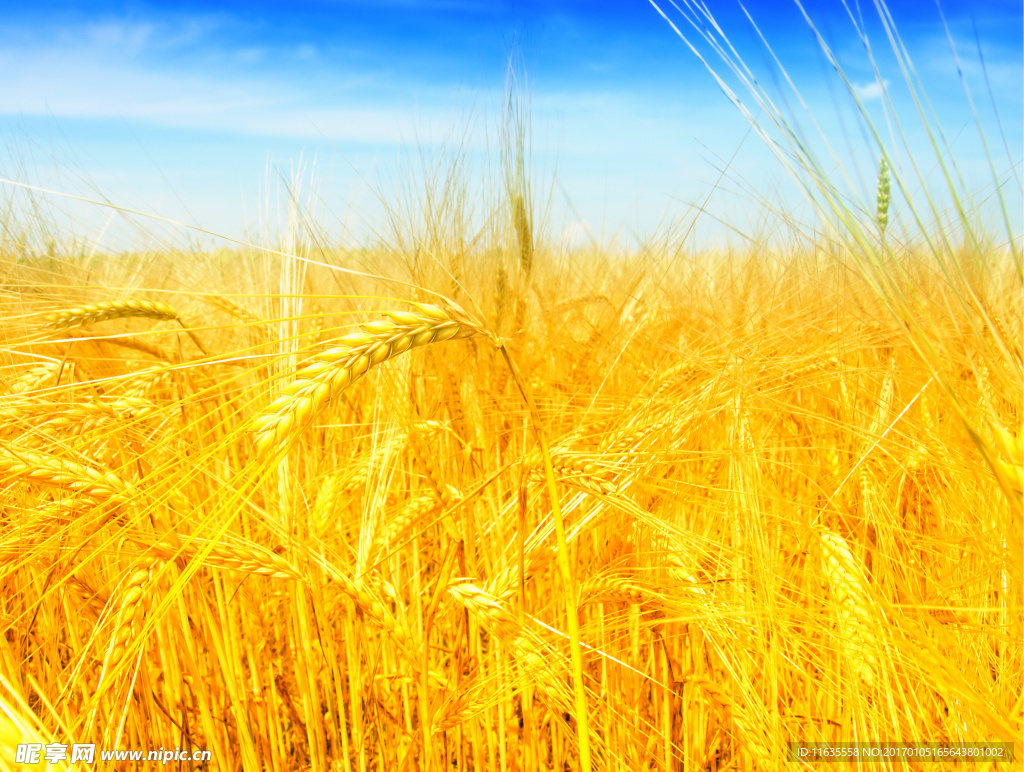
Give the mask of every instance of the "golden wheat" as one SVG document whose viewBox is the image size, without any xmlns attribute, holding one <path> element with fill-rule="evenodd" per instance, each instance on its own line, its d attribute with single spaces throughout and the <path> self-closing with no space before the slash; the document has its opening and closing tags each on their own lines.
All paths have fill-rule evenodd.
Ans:
<svg viewBox="0 0 1024 772">
<path fill-rule="evenodd" d="M 77 368 L 75 362 L 67 362 L 55 361 L 35 365 L 19 375 L 8 387 L 7 393 L 11 395 L 24 394 L 56 386 L 60 377 L 65 383 L 74 381 L 74 375 Z"/>
<path fill-rule="evenodd" d="M 262 457 L 288 443 L 339 394 L 362 377 L 372 368 L 412 348 L 456 338 L 465 338 L 484 335 L 482 328 L 460 309 L 453 307 L 447 310 L 427 304 L 414 304 L 416 312 L 395 311 L 386 313 L 389 320 L 362 324 L 362 332 L 353 333 L 339 340 L 340 345 L 317 354 L 296 374 L 295 378 L 254 422 L 256 455 Z"/>
<path fill-rule="evenodd" d="M 641 606 L 657 607 L 663 604 L 656 593 L 622 575 L 604 575 L 592 577 L 581 583 L 579 590 L 581 604 L 610 602 L 617 603 L 625 603 Z"/>
<path fill-rule="evenodd" d="M 560 480 L 586 491 L 601 495 L 614 495 L 617 491 L 616 483 L 611 479 L 616 475 L 613 470 L 587 456 L 566 451 L 553 451 L 551 461 L 555 472 Z M 531 480 L 543 480 L 544 472 L 542 460 L 539 452 L 533 450 L 523 462 Z"/>
<path fill-rule="evenodd" d="M 875 684 L 879 666 L 879 650 L 878 621 L 885 618 L 871 601 L 869 587 L 861 564 L 853 555 L 845 539 L 831 530 L 821 527 L 818 532 L 823 562 L 822 567 L 835 603 L 840 641 L 852 671 L 870 687 Z"/>
<path fill-rule="evenodd" d="M 214 568 L 219 568 L 273 578 L 300 581 L 304 578 L 301 572 L 278 554 L 252 543 L 228 543 L 224 541 L 214 542 L 196 537 L 188 537 L 182 534 L 176 535 L 156 543 L 145 545 L 147 551 L 160 558 L 185 560 L 196 557 L 200 553 L 205 554 L 204 563 Z"/>
<path fill-rule="evenodd" d="M 408 501 L 391 517 L 385 523 L 386 527 L 378 531 L 371 542 L 368 551 L 367 564 L 373 566 L 383 557 L 385 549 L 396 546 L 412 525 L 424 523 L 425 519 L 443 505 L 435 496 L 419 496 Z M 460 494 L 450 487 L 449 494 L 454 502 Z"/>
<path fill-rule="evenodd" d="M 130 485 L 112 473 L 67 460 L 59 456 L 33 451 L 11 443 L 0 443 L 0 473 L 12 478 L 31 481 L 66 489 L 73 492 L 108 501 L 114 505 L 127 506 L 135 499 L 136 493 Z"/>
<path fill-rule="evenodd" d="M 107 666 L 113 666 L 120 662 L 126 652 L 132 633 L 137 631 L 148 606 L 147 587 L 152 577 L 156 562 L 147 558 L 127 575 L 121 588 L 114 630 L 108 651 Z"/>
<path fill-rule="evenodd" d="M 497 599 L 472 582 L 465 582 L 448 587 L 449 593 L 472 613 L 478 616 L 486 628 L 502 639 L 510 641 L 516 638 L 520 633 L 522 626 L 503 606 Z"/>
<path fill-rule="evenodd" d="M 74 577 L 66 579 L 65 585 L 68 593 L 76 598 L 81 611 L 94 623 L 98 621 L 101 614 L 109 599 L 107 595 L 96 590 L 87 583 Z"/>
<path fill-rule="evenodd" d="M 550 651 L 544 651 L 542 644 L 526 631 L 523 626 L 503 605 L 499 600 L 474 583 L 466 581 L 448 587 L 448 592 L 473 615 L 478 618 L 484 628 L 492 634 L 505 645 L 526 676 L 554 700 L 562 710 L 571 704 L 571 699 L 560 679 L 560 674 L 568 671 L 566 664 Z"/>
<path fill-rule="evenodd" d="M 473 717 L 480 714 L 489 707 L 489 702 L 472 696 L 465 691 L 451 693 L 445 696 L 441 708 L 433 713 L 432 726 L 432 732 L 436 734 L 451 730 Z"/>
<path fill-rule="evenodd" d="M 889 220 L 889 209 L 891 198 L 891 183 L 888 164 L 884 156 L 880 159 L 877 185 L 876 204 L 876 222 L 880 235 L 884 236 Z"/>
<path fill-rule="evenodd" d="M 726 722 L 732 723 L 736 730 L 736 739 L 751 751 L 760 768 L 769 769 L 774 767 L 774 763 L 763 739 L 755 729 L 745 710 L 734 701 L 720 684 L 706 677 L 688 676 L 685 682 L 699 688 L 707 697 Z"/>
<path fill-rule="evenodd" d="M 179 320 L 178 312 L 168 304 L 144 299 L 130 298 L 116 301 L 106 301 L 78 306 L 50 313 L 46 317 L 46 321 L 56 329 L 87 325 L 113 319 L 131 317 L 139 317 L 157 320 Z"/>
<path fill-rule="evenodd" d="M 153 403 L 145 399 L 124 397 L 76 403 L 64 403 L 46 399 L 27 399 L 0 405 L 0 434 L 6 428 L 19 433 L 27 426 L 37 426 L 52 430 L 63 430 L 67 433 L 84 434 L 95 430 L 108 423 L 140 420 L 152 414 L 157 409 Z"/>
</svg>

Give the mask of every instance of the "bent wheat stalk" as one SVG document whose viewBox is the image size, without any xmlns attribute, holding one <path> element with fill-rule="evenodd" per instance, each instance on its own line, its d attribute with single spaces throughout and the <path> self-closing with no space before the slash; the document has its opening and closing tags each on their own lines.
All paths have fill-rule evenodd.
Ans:
<svg viewBox="0 0 1024 772">
<path fill-rule="evenodd" d="M 486 335 L 481 326 L 453 303 L 448 309 L 426 304 L 415 304 L 415 312 L 399 311 L 384 312 L 390 319 L 361 324 L 362 331 L 350 334 L 340 339 L 339 345 L 317 354 L 297 373 L 295 378 L 255 421 L 255 442 L 256 458 L 265 457 L 273 451 L 286 445 L 338 395 L 362 377 L 373 367 L 410 349 L 445 340 Z"/>
<path fill-rule="evenodd" d="M 528 408 L 543 462 L 558 546 L 556 557 L 563 583 L 566 589 L 567 624 L 570 642 L 574 689 L 574 704 L 577 722 L 577 736 L 579 744 L 581 772 L 592 772 L 588 714 L 584 677 L 577 601 L 575 591 L 575 579 L 569 559 L 565 525 L 555 478 L 554 466 L 539 411 L 529 389 L 517 367 L 506 345 L 499 346 L 511 374 Z"/>
</svg>

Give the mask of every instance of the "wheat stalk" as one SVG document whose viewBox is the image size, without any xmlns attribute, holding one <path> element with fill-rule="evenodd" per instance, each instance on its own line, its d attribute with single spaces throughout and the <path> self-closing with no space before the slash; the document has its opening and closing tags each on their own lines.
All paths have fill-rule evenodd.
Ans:
<svg viewBox="0 0 1024 772">
<path fill-rule="evenodd" d="M 414 304 L 416 312 L 397 311 L 387 312 L 388 320 L 363 324 L 361 332 L 353 333 L 340 339 L 340 345 L 317 354 L 296 374 L 295 378 L 255 421 L 255 448 L 257 457 L 266 457 L 271 451 L 286 445 L 338 395 L 362 377 L 372 368 L 410 349 L 445 340 L 485 335 L 483 328 L 453 303 L 448 310 L 428 304 Z"/>
<path fill-rule="evenodd" d="M 702 690 L 715 709 L 726 722 L 732 723 L 736 730 L 734 737 L 747 748 L 758 763 L 758 768 L 765 769 L 773 768 L 770 755 L 761 735 L 751 723 L 746 713 L 725 691 L 721 686 L 708 678 L 696 676 L 688 676 L 684 681 Z"/>
</svg>

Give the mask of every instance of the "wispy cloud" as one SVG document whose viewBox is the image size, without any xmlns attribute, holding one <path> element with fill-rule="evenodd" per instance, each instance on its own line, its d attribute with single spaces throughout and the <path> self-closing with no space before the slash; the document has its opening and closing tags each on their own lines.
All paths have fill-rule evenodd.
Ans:
<svg viewBox="0 0 1024 772">
<path fill-rule="evenodd" d="M 5 87 L 0 90 L 0 114 L 64 118 L 129 119 L 167 127 L 292 138 L 381 143 L 401 141 L 416 130 L 423 139 L 432 140 L 444 121 L 444 105 L 433 98 L 414 112 L 411 103 L 396 99 L 382 75 L 371 72 L 354 72 L 329 78 L 323 71 L 299 77 L 284 71 L 266 75 L 233 71 L 229 68 L 167 67 L 140 61 L 136 54 L 146 36 L 143 28 L 119 32 L 109 27 L 96 38 L 122 42 L 121 52 L 105 46 L 97 52 L 87 42 L 73 49 L 39 48 L 28 50 L 0 50 L 0 71 L 5 72 Z M 252 67 L 267 56 L 261 48 L 240 49 L 226 58 Z M 311 46 L 291 50 L 296 63 L 308 62 L 317 55 Z M 324 98 L 322 85 L 331 80 L 331 96 Z M 375 91 L 385 95 L 380 99 L 366 96 Z M 357 94 L 345 94 L 347 82 Z"/>
<path fill-rule="evenodd" d="M 855 85 L 854 87 L 857 94 L 862 101 L 866 101 L 878 100 L 882 98 L 888 89 L 889 83 L 889 79 L 884 79 L 880 82 L 876 81 L 863 85 Z"/>
<path fill-rule="evenodd" d="M 82 31 L 82 39 L 100 49 L 108 51 L 115 50 L 126 52 L 132 55 L 138 55 L 153 39 L 154 25 L 150 23 L 129 23 L 108 21 L 104 22 L 87 24 Z"/>
</svg>

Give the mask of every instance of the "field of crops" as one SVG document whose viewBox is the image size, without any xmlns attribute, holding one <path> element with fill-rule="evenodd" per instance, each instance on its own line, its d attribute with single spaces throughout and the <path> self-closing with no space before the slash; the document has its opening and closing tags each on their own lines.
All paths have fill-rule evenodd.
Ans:
<svg viewBox="0 0 1024 772">
<path fill-rule="evenodd" d="M 974 281 L 986 321 L 951 312 L 927 332 L 943 369 L 938 380 L 861 278 L 837 254 L 552 254 L 536 250 L 511 215 L 506 248 L 458 256 L 309 252 L 308 261 L 270 253 L 153 254 L 91 260 L 5 258 L 2 472 L 3 637 L 0 643 L 9 720 L 29 734 L 112 747 L 178 746 L 212 750 L 215 769 L 577 768 L 584 727 L 594 769 L 769 767 L 786 741 L 897 737 L 952 741 L 1014 738 L 1020 716 L 1020 439 L 1020 309 L 1013 270 Z M 910 251 L 896 253 L 923 314 L 946 307 L 948 285 Z M 998 478 L 976 442 L 991 448 Z M 955 256 L 969 276 L 971 254 Z M 577 654 L 583 690 L 572 677 Z"/>
</svg>

